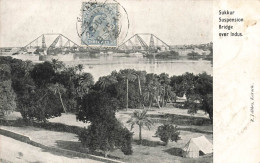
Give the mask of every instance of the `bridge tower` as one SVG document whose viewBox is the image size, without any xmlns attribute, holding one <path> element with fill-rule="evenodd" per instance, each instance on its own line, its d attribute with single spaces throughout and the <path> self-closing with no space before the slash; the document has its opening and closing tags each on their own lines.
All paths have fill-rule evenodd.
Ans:
<svg viewBox="0 0 260 163">
<path fill-rule="evenodd" d="M 153 35 L 152 33 L 150 39 L 149 49 L 150 51 L 155 50 L 155 45 Z"/>
<path fill-rule="evenodd" d="M 62 48 L 62 38 L 60 34 L 59 43 L 60 48 Z"/>
<path fill-rule="evenodd" d="M 42 49 L 46 49 L 45 37 L 46 36 L 42 35 Z"/>
</svg>

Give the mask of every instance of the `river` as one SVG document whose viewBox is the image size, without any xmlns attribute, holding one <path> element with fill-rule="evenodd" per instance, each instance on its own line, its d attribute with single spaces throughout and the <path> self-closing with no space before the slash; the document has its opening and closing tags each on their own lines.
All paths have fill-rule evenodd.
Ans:
<svg viewBox="0 0 260 163">
<path fill-rule="evenodd" d="M 175 75 L 180 75 L 186 72 L 197 74 L 205 72 L 208 74 L 212 75 L 213 71 L 212 65 L 210 61 L 202 60 L 192 60 L 184 59 L 180 60 L 172 59 L 153 59 L 133 57 L 114 57 L 110 56 L 108 57 L 92 58 L 78 59 L 73 61 L 65 62 L 65 64 L 71 65 L 84 64 L 84 72 L 90 72 L 93 76 L 95 81 L 97 81 L 99 77 L 103 76 L 108 75 L 114 70 L 118 71 L 121 69 L 127 69 L 144 70 L 148 73 L 156 73 L 154 74 L 166 73 L 170 75 L 170 76 Z"/>
</svg>

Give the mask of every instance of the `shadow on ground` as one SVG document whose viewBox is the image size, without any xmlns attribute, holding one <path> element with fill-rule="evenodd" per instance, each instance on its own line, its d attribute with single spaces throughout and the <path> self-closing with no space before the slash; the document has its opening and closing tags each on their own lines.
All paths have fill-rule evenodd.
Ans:
<svg viewBox="0 0 260 163">
<path fill-rule="evenodd" d="M 161 123 L 170 122 L 177 125 L 190 125 L 205 126 L 212 125 L 211 119 L 203 117 L 198 117 L 190 115 L 182 115 L 171 113 L 170 115 L 169 113 L 163 114 L 155 114 L 151 113 L 147 115 L 149 116 L 148 117 L 152 118 L 152 120 L 156 123 Z M 132 113 L 121 113 L 123 114 L 132 115 Z"/>
<path fill-rule="evenodd" d="M 56 143 L 59 148 L 73 151 L 82 153 L 95 155 L 98 156 L 102 156 L 103 158 L 104 154 L 102 152 L 96 151 L 89 151 L 87 148 L 83 147 L 81 143 L 79 142 L 71 141 L 67 141 L 57 140 Z M 114 159 L 120 159 L 120 158 L 115 156 L 109 155 L 108 156 L 109 158 Z"/>
<path fill-rule="evenodd" d="M 158 141 L 152 141 L 145 139 L 143 139 L 142 142 L 142 146 L 144 146 L 155 147 L 164 145 L 162 142 Z M 134 142 L 138 145 L 140 145 L 140 140 L 134 140 Z"/>
<path fill-rule="evenodd" d="M 169 148 L 171 149 L 163 150 L 163 151 L 175 156 L 182 157 L 182 152 L 184 151 L 180 148 Z"/>
<path fill-rule="evenodd" d="M 177 125 L 191 125 L 204 126 L 211 125 L 211 123 L 210 119 L 202 117 L 189 116 L 185 115 L 169 114 L 149 114 L 148 116 L 152 118 L 155 123 L 161 123 L 170 122 Z"/>
</svg>

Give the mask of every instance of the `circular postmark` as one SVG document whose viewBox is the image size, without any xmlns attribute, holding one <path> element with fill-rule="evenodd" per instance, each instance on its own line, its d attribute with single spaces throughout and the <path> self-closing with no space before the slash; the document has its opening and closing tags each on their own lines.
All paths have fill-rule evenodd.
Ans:
<svg viewBox="0 0 260 163">
<path fill-rule="evenodd" d="M 81 18 L 77 18 L 77 27 L 78 34 L 81 40 L 81 44 L 84 45 L 90 46 L 115 47 L 126 38 L 129 26 L 129 22 L 127 13 L 124 7 L 116 1 L 112 1 L 113 3 L 106 1 L 105 3 L 91 2 L 83 2 L 81 12 Z M 81 30 L 78 30 L 79 26 Z"/>
</svg>

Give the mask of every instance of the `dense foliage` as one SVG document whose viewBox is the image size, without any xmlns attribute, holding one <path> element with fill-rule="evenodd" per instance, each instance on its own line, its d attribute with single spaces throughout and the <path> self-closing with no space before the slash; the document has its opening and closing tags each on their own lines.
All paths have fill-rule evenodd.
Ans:
<svg viewBox="0 0 260 163">
<path fill-rule="evenodd" d="M 130 123 L 132 128 L 136 125 L 139 127 L 139 135 L 140 143 L 142 143 L 142 128 L 151 126 L 152 122 L 148 117 L 147 112 L 147 108 L 155 107 L 159 108 L 164 107 L 168 104 L 176 103 L 180 97 L 186 97 L 185 101 L 180 103 L 183 107 L 188 109 L 188 113 L 193 114 L 199 110 L 203 110 L 209 114 L 209 118 L 213 121 L 213 77 L 205 73 L 195 75 L 192 73 L 187 73 L 177 76 L 170 76 L 166 73 L 156 74 L 143 71 L 137 71 L 133 69 L 125 69 L 118 72 L 114 71 L 109 75 L 101 77 L 95 84 L 91 74 L 83 71 L 83 65 L 79 65 L 71 67 L 66 66 L 61 62 L 57 60 L 34 64 L 30 61 L 23 61 L 6 57 L 0 57 L 0 73 L 1 77 L 0 86 L 0 110 L 4 114 L 15 109 L 20 112 L 24 120 L 31 122 L 35 120 L 45 122 L 50 118 L 59 116 L 63 113 L 72 112 L 77 114 L 77 120 L 92 124 L 88 128 L 79 133 L 79 139 L 83 144 L 91 150 L 103 150 L 106 157 L 108 152 L 120 148 L 124 154 L 132 154 L 132 148 L 131 144 L 133 134 L 119 123 L 115 116 L 116 111 L 121 109 L 136 108 L 141 108 L 141 111 L 135 111 L 127 123 Z M 164 125 L 159 127 L 156 134 L 165 142 L 179 140 L 179 133 L 176 126 Z"/>
<path fill-rule="evenodd" d="M 180 132 L 178 130 L 177 126 L 174 126 L 170 124 L 164 124 L 160 126 L 159 126 L 155 134 L 157 136 L 164 142 L 165 142 L 166 146 L 168 144 L 169 140 L 177 142 L 179 139 L 180 141 L 180 136 L 179 138 Z"/>
<path fill-rule="evenodd" d="M 17 108 L 22 108 L 26 105 L 28 105 L 26 101 L 30 99 L 36 93 L 43 92 L 43 89 L 50 94 L 51 92 L 56 97 L 57 105 L 55 108 L 64 112 L 78 112 L 77 107 L 78 98 L 82 99 L 84 95 L 88 94 L 93 90 L 97 92 L 101 91 L 105 94 L 114 98 L 117 100 L 116 109 L 131 108 L 141 108 L 154 106 L 159 108 L 165 106 L 170 102 L 175 102 L 178 97 L 186 96 L 187 98 L 184 107 L 189 109 L 189 113 L 194 114 L 200 109 L 204 110 L 212 120 L 213 116 L 212 96 L 213 92 L 213 77 L 205 73 L 195 75 L 191 73 L 186 73 L 182 75 L 169 77 L 169 75 L 164 73 L 160 74 L 147 73 L 144 71 L 138 71 L 131 69 L 120 70 L 119 72 L 114 71 L 110 75 L 101 77 L 94 85 L 93 77 L 91 74 L 83 72 L 83 65 L 78 65 L 74 67 L 67 67 L 61 62 L 57 60 L 52 60 L 52 62 L 45 62 L 33 65 L 30 61 L 24 61 L 13 59 L 10 57 L 1 57 L 0 63 L 3 64 L 9 65 L 11 69 L 10 80 L 11 78 L 12 87 L 17 96 L 16 101 Z M 38 105 L 37 103 L 29 105 Z M 46 90 L 52 90 L 49 92 Z"/>
<path fill-rule="evenodd" d="M 123 153 L 127 155 L 132 154 L 132 144 L 131 146 L 132 139 L 132 135 L 133 135 L 127 128 L 123 128 L 119 122 L 118 123 L 116 119 L 112 119 L 110 120 L 106 120 L 102 122 L 96 123 L 92 123 L 88 128 L 88 129 L 83 130 L 79 135 L 79 139 L 85 147 L 87 147 L 92 151 L 96 150 L 100 150 L 104 151 L 105 157 L 107 157 L 108 153 L 113 150 L 119 148 Z"/>
<path fill-rule="evenodd" d="M 84 122 L 89 122 L 91 123 L 90 127 L 79 134 L 79 139 L 83 144 L 91 150 L 100 150 L 104 151 L 105 157 L 106 157 L 109 151 L 119 148 L 125 154 L 132 154 L 132 148 L 131 144 L 132 138 L 132 133 L 127 129 L 122 126 L 117 120 L 115 116 L 115 113 L 117 109 L 118 104 L 118 100 L 105 92 L 97 91 L 92 91 L 84 96 L 83 98 L 78 100 L 78 108 L 77 119 Z"/>
<path fill-rule="evenodd" d="M 90 88 L 94 83 L 92 75 L 88 73 L 81 73 L 84 66 L 80 65 L 73 67 L 65 67 L 63 63 L 56 60 L 52 60 L 52 62 L 45 62 L 34 65 L 31 61 L 24 61 L 13 59 L 10 57 L 0 57 L 0 65 L 6 65 L 10 67 L 10 81 L 8 82 L 11 87 L 4 87 L 9 89 L 12 88 L 16 95 L 16 101 L 10 99 L 9 101 L 14 103 L 17 107 L 17 111 L 20 111 L 24 119 L 29 121 L 36 120 L 45 122 L 48 118 L 60 116 L 62 112 L 66 112 L 68 111 L 75 112 L 77 102 L 77 98 L 80 98 L 89 91 Z M 7 71 L 9 68 L 5 68 L 2 70 Z M 9 93 L 13 93 L 10 90 Z M 1 95 L 5 95 L 2 92 Z"/>
<path fill-rule="evenodd" d="M 95 91 L 93 91 L 88 94 L 86 94 L 83 98 L 78 100 L 78 108 L 77 119 L 86 123 L 88 122 L 92 122 L 92 123 L 96 122 L 100 122 L 108 120 L 108 121 L 115 118 L 115 113 L 117 109 L 118 104 L 118 100 L 112 97 L 107 94 L 100 91 L 99 92 Z"/>
<path fill-rule="evenodd" d="M 11 85 L 12 84 L 11 77 L 11 69 L 9 65 L 5 64 L 0 64 L 0 116 L 3 116 L 7 114 L 16 109 L 16 105 L 15 101 L 16 95 Z"/>
</svg>

